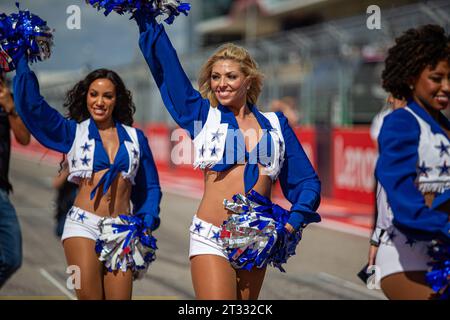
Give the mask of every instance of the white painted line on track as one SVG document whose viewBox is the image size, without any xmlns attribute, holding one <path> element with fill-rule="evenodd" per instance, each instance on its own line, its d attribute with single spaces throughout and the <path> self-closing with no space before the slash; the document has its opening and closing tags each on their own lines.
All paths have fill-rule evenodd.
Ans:
<svg viewBox="0 0 450 320">
<path fill-rule="evenodd" d="M 78 299 L 63 286 L 53 277 L 43 268 L 40 268 L 40 272 L 43 277 L 45 278 L 56 287 L 71 300 L 76 300 Z"/>
</svg>

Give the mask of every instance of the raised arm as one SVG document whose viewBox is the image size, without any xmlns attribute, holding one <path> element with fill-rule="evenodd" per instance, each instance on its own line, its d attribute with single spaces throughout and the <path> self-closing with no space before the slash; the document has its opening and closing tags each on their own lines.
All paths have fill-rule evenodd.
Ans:
<svg viewBox="0 0 450 320">
<path fill-rule="evenodd" d="M 29 68 L 28 64 L 24 55 L 20 59 L 18 63 L 14 80 L 14 102 L 18 113 L 25 125 L 31 133 L 41 144 L 50 149 L 63 153 L 67 153 L 70 149 L 75 136 L 76 124 L 75 120 L 67 120 L 56 110 L 49 106 L 42 96 L 40 95 L 39 86 L 36 76 Z"/>
<path fill-rule="evenodd" d="M 158 175 L 151 151 L 147 139 L 141 131 L 138 131 L 138 135 L 141 152 L 141 160 L 139 169 L 135 178 L 135 184 L 132 190 L 131 198 L 133 205 L 134 214 L 142 217 L 146 226 L 152 230 L 156 230 L 159 226 L 160 222 L 159 214 L 160 208 L 160 203 L 162 196 Z"/>
<path fill-rule="evenodd" d="M 385 190 L 389 204 L 393 213 L 393 224 L 402 231 L 414 234 L 425 234 L 429 240 L 436 237 L 450 241 L 450 224 L 448 220 L 448 213 L 430 209 L 426 205 L 423 195 L 417 188 L 415 181 L 417 177 L 418 149 L 420 130 L 419 126 L 414 116 L 404 109 L 399 109 L 386 117 L 378 139 L 380 149 L 380 153 L 375 172 L 377 178 Z"/>
<path fill-rule="evenodd" d="M 202 127 L 206 120 L 209 109 L 209 101 L 202 98 L 201 94 L 193 88 L 179 61 L 177 54 L 170 41 L 162 25 L 157 23 L 153 18 L 151 21 L 146 21 L 137 14 L 136 19 L 138 23 L 140 31 L 139 45 L 145 59 L 160 91 L 161 96 L 167 109 L 177 124 L 188 131 L 192 139 L 194 136 L 194 121 L 202 121 Z"/>
<path fill-rule="evenodd" d="M 285 159 L 279 177 L 282 190 L 285 197 L 292 205 L 291 210 L 291 216 L 288 222 L 294 229 L 298 230 L 302 225 L 321 221 L 319 214 L 315 211 L 319 208 L 320 200 L 321 184 L 315 171 L 305 153 L 292 128 L 289 126 L 287 118 L 281 112 L 277 112 L 285 141 Z"/>
</svg>

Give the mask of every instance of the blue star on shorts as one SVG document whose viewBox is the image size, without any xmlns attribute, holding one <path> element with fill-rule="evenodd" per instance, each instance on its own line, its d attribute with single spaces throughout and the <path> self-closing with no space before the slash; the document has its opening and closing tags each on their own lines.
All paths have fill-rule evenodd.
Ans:
<svg viewBox="0 0 450 320">
<path fill-rule="evenodd" d="M 82 222 L 83 224 L 84 222 L 84 220 L 87 219 L 86 215 L 83 213 L 80 214 L 79 212 L 77 220 Z"/>
<path fill-rule="evenodd" d="M 215 232 L 213 230 L 213 234 L 212 239 L 213 239 L 217 242 L 219 242 L 220 238 L 220 233 L 219 231 Z"/>
<path fill-rule="evenodd" d="M 195 224 L 195 229 L 194 231 L 198 233 L 200 233 L 201 229 L 202 229 L 204 228 L 201 223 L 200 221 L 198 224 Z"/>
</svg>

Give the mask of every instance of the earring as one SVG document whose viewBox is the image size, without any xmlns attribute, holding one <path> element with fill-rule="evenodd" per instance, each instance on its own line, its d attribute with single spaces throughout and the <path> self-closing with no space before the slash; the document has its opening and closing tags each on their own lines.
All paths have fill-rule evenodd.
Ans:
<svg viewBox="0 0 450 320">
<path fill-rule="evenodd" d="M 410 90 L 413 91 L 414 90 L 414 86 L 413 85 L 409 85 Z"/>
</svg>

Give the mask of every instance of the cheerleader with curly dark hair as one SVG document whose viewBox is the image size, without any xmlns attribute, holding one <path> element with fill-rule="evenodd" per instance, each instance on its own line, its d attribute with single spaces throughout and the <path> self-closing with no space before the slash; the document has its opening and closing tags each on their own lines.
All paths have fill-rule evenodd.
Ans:
<svg viewBox="0 0 450 320">
<path fill-rule="evenodd" d="M 450 39 L 442 27 L 435 25 L 426 25 L 419 28 L 408 30 L 396 40 L 395 45 L 389 50 L 382 76 L 384 89 L 398 99 L 406 99 L 407 106 L 394 111 L 386 117 L 378 139 L 380 153 L 375 173 L 381 187 L 377 197 L 379 212 L 377 226 L 383 230 L 375 262 L 381 273 L 381 288 L 389 299 L 432 299 L 438 296 L 427 284 L 426 277 L 429 262 L 428 247 L 431 240 L 437 240 L 446 243 L 450 243 L 450 122 L 441 112 L 449 106 L 450 90 Z"/>
<path fill-rule="evenodd" d="M 135 109 L 130 92 L 126 88 L 120 77 L 113 71 L 101 69 L 92 72 L 83 80 L 79 82 L 67 94 L 65 105 L 69 112 L 68 119 L 49 106 L 40 94 L 38 81 L 35 75 L 29 68 L 26 58 L 22 56 L 18 63 L 14 84 L 16 109 L 23 119 L 25 124 L 36 139 L 47 148 L 66 154 L 69 168 L 68 180 L 79 185 L 78 193 L 73 206 L 68 213 L 61 240 L 63 244 L 68 265 L 80 267 L 80 287 L 76 288 L 78 299 L 130 299 L 132 294 L 133 271 L 131 267 L 124 270 L 108 267 L 100 261 L 96 251 L 99 238 L 103 233 L 98 224 L 105 218 L 114 218 L 120 216 L 139 218 L 147 233 L 156 229 L 159 225 L 159 208 L 161 194 L 157 171 L 147 139 L 142 131 L 131 127 Z"/>
</svg>

